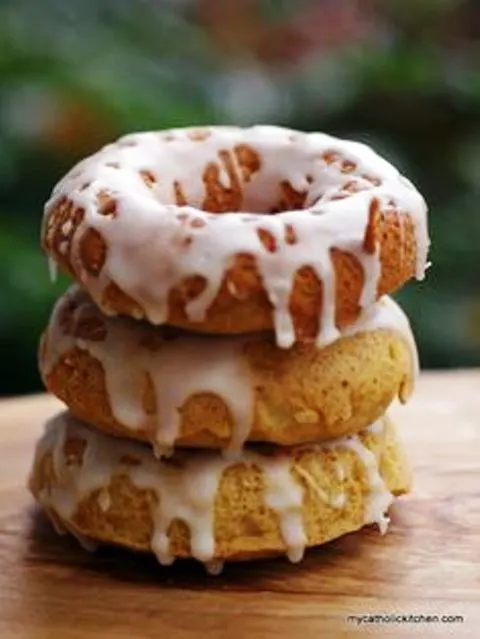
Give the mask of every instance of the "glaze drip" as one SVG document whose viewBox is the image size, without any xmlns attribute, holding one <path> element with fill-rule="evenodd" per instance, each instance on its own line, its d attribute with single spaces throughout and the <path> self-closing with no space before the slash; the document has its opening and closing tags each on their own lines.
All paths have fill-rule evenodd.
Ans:
<svg viewBox="0 0 480 639">
<path fill-rule="evenodd" d="M 84 425 L 68 413 L 62 413 L 48 422 L 44 435 L 37 443 L 35 465 L 48 455 L 52 456 L 55 480 L 37 495 L 40 502 L 65 522 L 65 528 L 71 531 L 76 512 L 83 500 L 98 491 L 103 495 L 104 507 L 99 507 L 104 514 L 110 506 L 110 486 L 114 477 L 126 474 L 135 487 L 153 491 L 156 498 L 151 507 L 153 527 L 149 545 L 161 564 L 168 565 L 176 559 L 170 547 L 169 529 L 173 521 L 182 520 L 189 529 L 192 556 L 205 564 L 209 571 L 216 575 L 221 569 L 221 562 L 216 554 L 215 537 L 215 501 L 223 474 L 231 466 L 237 464 L 252 465 L 260 469 L 264 477 L 264 504 L 277 515 L 279 529 L 287 555 L 292 562 L 300 561 L 308 543 L 302 511 L 305 488 L 295 475 L 295 455 L 268 456 L 253 450 L 244 451 L 240 459 L 232 462 L 212 451 L 195 452 L 181 457 L 175 465 L 155 459 L 148 447 L 124 440 L 106 436 Z M 370 495 L 366 505 L 364 519 L 366 523 L 377 522 L 382 532 L 386 530 L 388 519 L 384 514 L 393 500 L 380 475 L 376 455 L 363 444 L 358 435 L 331 441 L 323 445 L 299 447 L 295 451 L 313 451 L 350 449 L 365 467 Z M 65 452 L 65 445 L 73 439 L 85 442 L 81 458 L 74 461 Z M 343 509 L 346 504 L 347 494 L 339 493 L 326 501 L 332 508 Z M 317 498 L 324 501 L 322 494 L 318 493 Z"/>
</svg>

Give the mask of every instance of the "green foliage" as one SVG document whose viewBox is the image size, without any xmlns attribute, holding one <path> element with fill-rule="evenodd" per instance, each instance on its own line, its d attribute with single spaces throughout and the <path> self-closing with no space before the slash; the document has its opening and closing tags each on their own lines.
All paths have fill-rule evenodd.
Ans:
<svg viewBox="0 0 480 639">
<path fill-rule="evenodd" d="M 36 357 L 39 336 L 45 325 L 55 299 L 66 288 L 66 279 L 61 277 L 53 286 L 49 277 L 46 259 L 39 249 L 37 238 L 26 237 L 20 227 L 7 229 L 3 226 L 0 232 L 0 254 L 2 261 L 2 268 L 0 272 L 0 348 L 2 355 L 0 362 L 0 373 L 1 391 L 5 394 L 38 390 L 40 382 L 37 371 Z"/>
</svg>

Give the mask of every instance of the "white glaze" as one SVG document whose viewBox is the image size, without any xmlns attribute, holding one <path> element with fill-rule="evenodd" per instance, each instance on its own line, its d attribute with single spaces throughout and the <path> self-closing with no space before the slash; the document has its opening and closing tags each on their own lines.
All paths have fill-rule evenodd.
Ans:
<svg viewBox="0 0 480 639">
<path fill-rule="evenodd" d="M 385 514 L 393 501 L 393 495 L 387 488 L 380 474 L 377 459 L 373 452 L 361 443 L 357 437 L 353 436 L 344 437 L 341 444 L 329 444 L 335 447 L 340 445 L 348 448 L 355 452 L 362 461 L 367 469 L 370 489 L 370 495 L 365 509 L 364 518 L 364 523 L 369 524 L 376 523 L 381 534 L 385 534 L 388 528 L 389 522 L 389 518 Z"/>
<path fill-rule="evenodd" d="M 191 129 L 176 129 L 162 133 L 148 132 L 131 134 L 105 147 L 73 168 L 55 187 L 45 207 L 45 218 L 61 196 L 68 196 L 76 206 L 85 209 L 85 216 L 73 238 L 70 260 L 79 278 L 106 313 L 115 313 L 102 302 L 104 289 L 111 281 L 138 302 L 146 319 L 155 324 L 166 323 L 169 292 L 189 275 L 205 277 L 206 288 L 186 309 L 190 321 L 201 323 L 218 292 L 226 270 L 237 254 L 249 254 L 254 257 L 273 309 L 277 345 L 288 349 L 296 339 L 288 306 L 295 272 L 301 267 L 309 264 L 323 282 L 324 300 L 316 342 L 320 347 L 339 336 L 335 321 L 334 275 L 330 253 L 333 247 L 353 253 L 365 270 L 365 283 L 360 302 L 366 306 L 375 299 L 380 271 L 377 246 L 374 255 L 366 254 L 363 247 L 372 199 L 377 198 L 381 208 L 393 205 L 403 214 L 407 211 L 415 224 L 417 257 L 416 278 L 424 278 L 429 244 L 426 203 L 416 188 L 389 163 L 364 144 L 317 133 L 307 134 L 279 127 L 261 125 L 243 129 L 232 127 L 209 128 L 211 135 L 201 142 L 190 140 Z M 226 188 L 233 185 L 218 154 L 223 151 L 229 152 L 235 177 L 243 189 L 242 211 L 213 215 L 200 210 L 207 192 L 202 177 L 207 164 L 217 164 L 220 182 Z M 80 259 L 80 243 L 87 229 L 94 229 L 102 235 L 108 247 L 106 262 L 99 277 L 88 275 Z M 286 180 L 297 192 L 308 192 L 304 210 L 288 211 L 274 215 L 262 214 L 279 200 L 279 183 Z M 239 144 L 247 145 L 260 156 L 261 166 L 246 183 L 232 149 Z M 97 195 L 102 191 L 108 191 L 117 201 L 116 217 L 99 215 Z M 266 229 L 276 240 L 276 252 L 268 252 L 259 240 L 258 229 Z M 173 183 L 179 183 L 190 205 L 180 207 L 175 204 Z M 194 228 L 175 217 L 181 212 L 206 222 L 203 227 Z M 335 198 L 352 179 L 360 190 L 341 200 Z M 293 244 L 286 243 L 286 224 L 292 226 L 298 241 Z M 156 184 L 148 186 L 139 174 L 146 170 L 155 176 Z M 322 155 L 327 152 L 338 153 L 338 162 L 327 163 Z M 353 163 L 349 169 L 341 168 L 344 160 Z"/>
<path fill-rule="evenodd" d="M 242 354 L 246 343 L 263 336 L 222 337 L 193 336 L 185 333 L 171 341 L 165 340 L 158 328 L 126 318 L 104 317 L 85 292 L 75 286 L 55 305 L 47 332 L 45 357 L 41 362 L 43 375 L 48 375 L 64 354 L 75 347 L 86 351 L 102 364 L 112 413 L 122 425 L 133 430 L 148 426 L 158 455 L 165 454 L 175 443 L 179 434 L 181 410 L 189 398 L 198 393 L 212 393 L 221 398 L 229 410 L 232 418 L 232 435 L 226 454 L 235 455 L 241 450 L 252 429 L 254 416 L 255 385 L 250 374 L 246 357 Z M 367 309 L 358 322 L 344 331 L 342 335 L 352 335 L 358 332 L 382 329 L 390 329 L 400 332 L 410 348 L 412 363 L 412 387 L 418 374 L 418 355 L 408 320 L 398 305 L 392 299 L 384 298 Z M 106 338 L 102 341 L 79 339 L 63 331 L 60 319 L 71 300 L 76 305 L 72 320 L 77 324 L 93 317 L 106 328 Z M 157 413 L 147 416 L 142 400 L 143 388 L 142 383 L 148 373 L 156 397 Z"/>
<path fill-rule="evenodd" d="M 296 466 L 296 472 L 322 501 L 335 508 L 342 508 L 346 502 L 346 496 L 342 492 L 333 494 L 329 496 L 327 492 L 321 488 L 312 476 L 303 467 Z M 335 469 L 336 477 L 341 483 L 345 477 L 338 474 L 338 467 L 336 464 Z"/>
<path fill-rule="evenodd" d="M 322 502 L 329 503 L 330 499 L 328 493 L 322 489 L 310 474 L 305 469 L 301 467 L 297 467 L 296 470 L 297 474 L 299 475 L 318 497 Z"/>
<path fill-rule="evenodd" d="M 154 491 L 157 504 L 152 512 L 153 528 L 150 546 L 161 564 L 168 565 L 174 561 L 167 534 L 170 525 L 175 519 L 183 520 L 190 532 L 192 556 L 205 563 L 215 574 L 222 568 L 215 560 L 214 515 L 215 498 L 222 475 L 229 466 L 236 463 L 251 464 L 261 469 L 265 482 L 264 495 L 265 505 L 275 511 L 288 556 L 292 562 L 301 561 L 307 542 L 302 514 L 303 488 L 291 470 L 298 469 L 293 456 L 268 456 L 256 451 L 244 451 L 240 460 L 232 461 L 212 451 L 198 451 L 185 454 L 180 458 L 180 465 L 173 466 L 155 458 L 148 448 L 137 443 L 107 436 L 86 426 L 67 413 L 61 413 L 47 423 L 44 436 L 38 442 L 35 455 L 37 464 L 46 454 L 52 454 L 55 483 L 37 495 L 41 504 L 58 514 L 68 529 L 80 503 L 86 498 L 97 491 L 108 493 L 111 480 L 115 475 L 126 473 L 135 486 Z M 366 466 L 371 493 L 365 508 L 365 523 L 377 522 L 382 532 L 386 530 L 388 519 L 385 514 L 393 498 L 386 488 L 380 476 L 375 455 L 363 444 L 357 435 L 330 441 L 325 444 L 298 448 L 320 452 L 325 449 L 336 450 L 347 448 L 353 451 Z M 82 463 L 74 465 L 64 454 L 65 441 L 73 438 L 83 440 L 85 444 Z M 330 507 L 344 508 L 346 495 L 340 492 L 325 500 Z M 136 465 L 125 465 L 124 458 L 135 459 Z M 317 495 L 323 501 L 322 494 Z"/>
<path fill-rule="evenodd" d="M 282 537 L 287 547 L 287 556 L 291 562 L 298 563 L 302 559 L 307 542 L 307 538 L 304 529 L 302 514 L 303 494 L 302 488 L 294 479 L 291 472 L 292 465 L 291 460 L 287 457 L 274 458 L 268 459 L 255 455 L 254 459 L 259 464 L 263 471 L 265 479 L 265 492 L 264 497 L 266 505 L 277 513 L 279 517 L 279 523 Z"/>
</svg>

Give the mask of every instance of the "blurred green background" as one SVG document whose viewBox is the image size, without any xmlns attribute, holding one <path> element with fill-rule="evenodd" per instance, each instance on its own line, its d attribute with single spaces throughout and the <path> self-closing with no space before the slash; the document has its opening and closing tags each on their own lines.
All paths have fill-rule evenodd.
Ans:
<svg viewBox="0 0 480 639">
<path fill-rule="evenodd" d="M 357 138 L 373 145 L 416 183 L 429 203 L 433 264 L 424 283 L 412 282 L 396 296 L 411 317 L 424 369 L 480 365 L 480 3 L 476 0 L 403 0 L 350 2 L 313 0 L 114 0 L 99 2 L 91 0 L 4 0 L 0 2 L 0 334 L 0 395 L 41 390 L 36 364 L 37 341 L 55 298 L 67 285 L 66 278 L 53 285 L 49 281 L 46 260 L 39 250 L 39 231 L 43 205 L 56 181 L 81 157 L 123 133 L 135 130 L 208 123 L 272 123 Z"/>
</svg>

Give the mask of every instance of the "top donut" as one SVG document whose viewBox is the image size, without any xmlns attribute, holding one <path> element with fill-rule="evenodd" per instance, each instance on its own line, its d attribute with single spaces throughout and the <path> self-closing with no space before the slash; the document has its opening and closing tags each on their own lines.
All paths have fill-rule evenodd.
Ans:
<svg viewBox="0 0 480 639">
<path fill-rule="evenodd" d="M 274 330 L 278 346 L 287 348 L 297 341 L 315 342 L 321 347 L 337 338 L 341 329 L 356 320 L 364 307 L 400 288 L 409 278 L 424 278 L 429 242 L 426 204 L 420 193 L 397 169 L 364 144 L 319 133 L 306 133 L 279 127 L 262 125 L 245 128 L 218 126 L 135 133 L 123 137 L 77 164 L 55 187 L 45 207 L 42 228 L 42 246 L 51 259 L 85 288 L 105 314 L 144 318 L 155 325 L 165 323 L 202 333 L 240 333 Z"/>
</svg>

